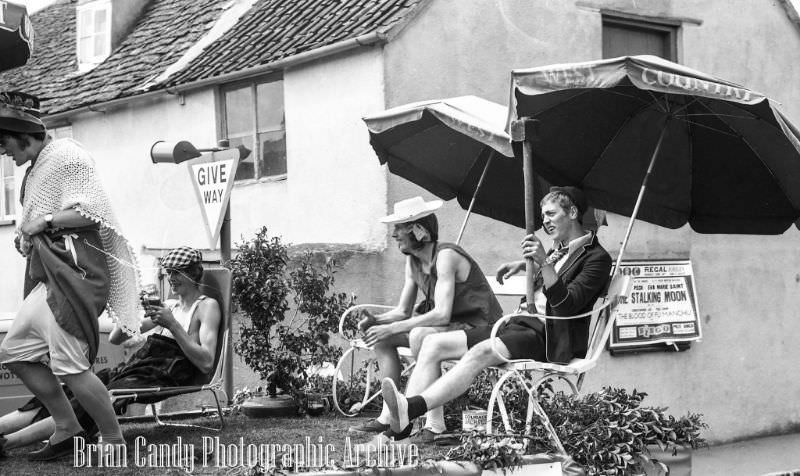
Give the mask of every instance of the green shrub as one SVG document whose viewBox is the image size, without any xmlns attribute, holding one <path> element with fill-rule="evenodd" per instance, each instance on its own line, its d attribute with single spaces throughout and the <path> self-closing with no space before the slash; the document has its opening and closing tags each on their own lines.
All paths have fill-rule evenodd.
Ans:
<svg viewBox="0 0 800 476">
<path fill-rule="evenodd" d="M 336 362 L 342 352 L 340 347 L 331 341 L 331 334 L 337 332 L 339 317 L 355 300 L 354 296 L 334 291 L 336 262 L 328 256 L 305 253 L 291 261 L 287 249 L 279 237 L 270 237 L 265 226 L 251 239 L 237 245 L 237 253 L 230 263 L 233 279 L 232 291 L 234 301 L 245 318 L 235 348 L 246 364 L 266 382 L 268 393 L 274 396 L 280 389 L 294 396 L 302 406 L 305 402 L 305 388 L 308 382 L 307 367 L 328 362 Z M 289 299 L 295 304 L 292 309 Z"/>
</svg>

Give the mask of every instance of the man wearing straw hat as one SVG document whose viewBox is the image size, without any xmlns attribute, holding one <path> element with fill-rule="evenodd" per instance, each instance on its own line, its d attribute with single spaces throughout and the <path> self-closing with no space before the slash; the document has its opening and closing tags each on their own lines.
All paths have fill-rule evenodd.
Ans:
<svg viewBox="0 0 800 476">
<path fill-rule="evenodd" d="M 434 212 L 443 205 L 441 200 L 426 202 L 419 196 L 395 203 L 394 212 L 379 221 L 394 226 L 392 235 L 400 251 L 406 255 L 405 279 L 398 306 L 384 314 L 373 316 L 369 314 L 359 324 L 359 329 L 365 332 L 364 342 L 374 348 L 380 368 L 385 378 L 399 383 L 401 368 L 397 347 L 410 347 L 416 357 L 425 337 L 440 332 L 489 326 L 502 316 L 502 310 L 478 264 L 458 245 L 438 241 L 438 223 Z M 423 442 L 431 442 L 435 436 L 445 431 L 443 411 L 439 408 L 428 413 L 425 426 L 418 437 Z M 379 417 L 362 425 L 351 427 L 352 432 L 383 432 L 389 430 L 389 410 L 385 407 Z M 420 306 L 413 307 L 419 290 L 426 298 Z"/>
<path fill-rule="evenodd" d="M 16 243 L 18 249 L 27 259 L 23 303 L 0 348 L 0 362 L 6 365 L 47 408 L 55 420 L 55 431 L 42 449 L 28 455 L 31 460 L 50 460 L 69 454 L 73 446 L 73 436 L 84 435 L 73 410 L 60 386 L 59 379 L 65 382 L 99 427 L 102 448 L 112 450 L 124 441 L 105 387 L 91 370 L 99 343 L 98 317 L 105 309 L 127 333 L 138 332 L 138 276 L 130 247 L 121 233 L 95 169 L 93 160 L 81 145 L 69 139 L 52 140 L 39 116 L 39 101 L 33 96 L 17 92 L 0 93 L 0 153 L 11 155 L 18 167 L 30 162 L 22 186 L 22 210 Z"/>
<path fill-rule="evenodd" d="M 544 231 L 553 238 L 554 248 L 546 254 L 544 246 L 535 235 L 527 235 L 523 241 L 523 257 L 532 259 L 537 269 L 535 309 L 550 316 L 571 316 L 591 311 L 609 281 L 611 258 L 598 242 L 594 232 L 585 232 L 581 219 L 588 206 L 582 191 L 574 187 L 553 187 L 541 202 Z M 486 368 L 504 362 L 495 352 L 490 339 L 492 327 L 485 327 L 438 334 L 427 339 L 418 353 L 417 364 L 409 380 L 406 396 L 399 393 L 393 380 L 383 378 L 382 391 L 385 405 L 389 407 L 391 429 L 385 436 L 399 440 L 405 438 L 410 431 L 413 420 L 432 408 L 436 408 L 464 393 L 478 374 Z M 589 318 L 542 322 L 532 316 L 521 315 L 511 319 L 498 331 L 494 344 L 505 359 L 527 359 L 564 363 L 575 357 L 584 357 L 588 347 Z M 527 263 L 523 260 L 504 264 L 498 270 L 498 281 L 524 269 Z M 454 367 L 443 376 L 438 370 L 441 362 L 450 359 L 460 359 Z"/>
</svg>

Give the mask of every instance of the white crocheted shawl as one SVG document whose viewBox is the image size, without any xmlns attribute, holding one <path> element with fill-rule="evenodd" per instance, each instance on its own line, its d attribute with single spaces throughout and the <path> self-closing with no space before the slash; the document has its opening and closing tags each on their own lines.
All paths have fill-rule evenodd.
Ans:
<svg viewBox="0 0 800 476">
<path fill-rule="evenodd" d="M 123 235 L 112 210 L 109 200 L 96 172 L 93 159 L 81 145 L 71 139 L 58 139 L 50 142 L 42 149 L 28 177 L 25 186 L 21 224 L 48 213 L 74 208 L 83 216 L 99 224 L 101 238 L 109 271 L 110 287 L 107 309 L 109 315 L 128 335 L 138 335 L 140 324 L 140 306 L 138 297 L 140 285 L 138 266 L 135 256 L 127 240 Z"/>
</svg>

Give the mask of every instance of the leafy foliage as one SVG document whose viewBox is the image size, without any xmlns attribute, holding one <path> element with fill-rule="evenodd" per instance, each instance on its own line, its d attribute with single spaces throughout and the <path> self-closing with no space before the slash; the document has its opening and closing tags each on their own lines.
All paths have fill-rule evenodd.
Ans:
<svg viewBox="0 0 800 476">
<path fill-rule="evenodd" d="M 294 261 L 290 260 L 287 248 L 278 237 L 270 237 L 265 226 L 252 239 L 237 245 L 237 254 L 230 264 L 233 276 L 233 298 L 248 322 L 243 323 L 236 349 L 246 364 L 266 381 L 268 394 L 275 396 L 279 388 L 293 395 L 302 405 L 306 403 L 305 388 L 308 381 L 306 370 L 309 366 L 322 364 L 327 361 L 336 361 L 341 354 L 341 349 L 331 341 L 331 334 L 337 331 L 339 316 L 356 301 L 354 296 L 334 291 L 336 262 L 328 256 L 319 256 L 306 252 Z"/>
<path fill-rule="evenodd" d="M 541 405 L 551 422 L 567 453 L 591 475 L 621 475 L 639 471 L 646 465 L 659 462 L 651 461 L 647 447 L 652 445 L 673 453 L 684 447 L 695 449 L 707 445 L 700 432 L 708 426 L 702 421 L 702 415 L 690 413 L 679 418 L 666 414 L 666 408 L 641 406 L 647 393 L 607 387 L 598 392 L 579 395 L 554 392 L 551 386 L 544 384 L 539 393 Z M 556 449 L 544 427 L 534 417 L 534 425 L 528 435 L 464 435 L 458 456 L 492 467 L 506 460 L 515 461 L 513 457 L 493 448 L 502 444 L 508 438 L 517 438 L 509 441 L 528 441 L 527 449 L 523 450 L 521 445 L 513 446 L 515 453 L 556 453 Z M 529 394 L 517 383 L 510 380 L 506 382 L 505 403 L 513 428 L 523 428 Z M 471 386 L 466 398 L 466 404 L 480 408 L 486 408 L 493 383 L 497 377 L 496 370 L 482 373 L 477 384 Z M 502 428 L 500 421 L 495 421 L 495 428 Z"/>
</svg>

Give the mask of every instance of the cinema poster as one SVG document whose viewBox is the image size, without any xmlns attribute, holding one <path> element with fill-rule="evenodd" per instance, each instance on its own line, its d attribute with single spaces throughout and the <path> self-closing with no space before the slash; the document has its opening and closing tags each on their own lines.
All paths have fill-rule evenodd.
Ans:
<svg viewBox="0 0 800 476">
<path fill-rule="evenodd" d="M 655 345 L 667 345 L 700 340 L 702 336 L 697 299 L 691 263 L 689 260 L 669 261 L 652 260 L 623 262 L 620 272 L 633 278 L 631 295 L 620 302 L 616 310 L 616 320 L 611 337 L 610 347 L 612 350 Z"/>
</svg>

